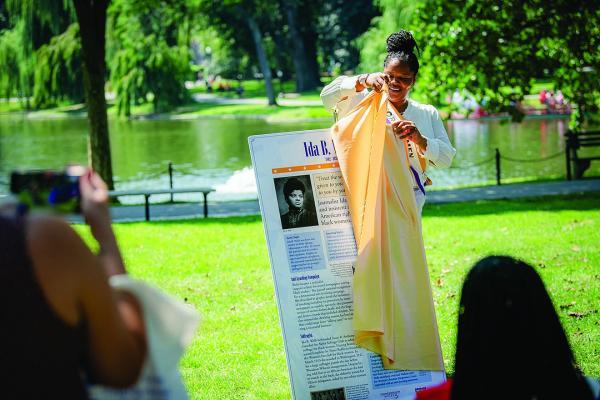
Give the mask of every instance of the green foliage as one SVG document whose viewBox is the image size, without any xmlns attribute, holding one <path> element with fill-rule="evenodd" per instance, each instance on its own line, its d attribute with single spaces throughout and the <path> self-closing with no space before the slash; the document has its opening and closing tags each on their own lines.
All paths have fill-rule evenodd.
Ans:
<svg viewBox="0 0 600 400">
<path fill-rule="evenodd" d="M 72 0 L 6 0 L 6 8 L 10 15 L 10 18 L 13 22 L 20 21 L 24 23 L 24 28 L 21 32 L 23 37 L 22 41 L 25 53 L 30 53 L 44 44 L 48 43 L 51 37 L 65 31 L 68 26 L 76 19 L 74 9 L 72 5 Z"/>
<path fill-rule="evenodd" d="M 225 78 L 236 79 L 239 74 L 246 77 L 251 77 L 250 60 L 251 56 L 246 52 L 236 46 L 233 38 L 222 35 L 217 29 L 208 23 L 208 17 L 200 18 L 199 21 L 198 31 L 194 33 L 194 40 L 198 45 L 199 57 L 203 59 L 204 70 L 202 71 L 205 78 L 209 75 L 220 75 Z"/>
<path fill-rule="evenodd" d="M 45 108 L 56 105 L 61 100 L 68 100 L 81 103 L 84 99 L 81 65 L 81 42 L 79 36 L 79 28 L 77 23 L 72 23 L 65 32 L 52 38 L 49 44 L 41 46 L 36 52 L 36 62 L 33 97 L 33 107 L 38 108 Z"/>
<path fill-rule="evenodd" d="M 198 10 L 201 16 L 197 19 L 198 23 L 199 34 L 212 49 L 211 58 L 216 59 L 226 60 L 233 68 L 223 68 L 221 72 L 232 79 L 240 73 L 246 78 L 252 78 L 259 70 L 256 49 L 248 23 L 248 16 L 252 17 L 260 28 L 264 44 L 268 47 L 267 51 L 270 56 L 268 61 L 271 66 L 277 65 L 273 52 L 274 44 L 271 37 L 274 30 L 279 32 L 281 21 L 279 3 L 265 0 L 228 0 L 220 2 L 216 2 L 209 0 L 199 0 Z M 213 64 L 209 69 L 209 73 L 216 72 L 219 68 Z M 288 51 L 289 49 L 280 49 L 276 51 Z M 235 63 L 241 64 L 236 68 Z M 214 47 L 209 44 L 213 43 Z"/>
<path fill-rule="evenodd" d="M 12 29 L 7 29 L 0 32 L 0 96 L 8 98 L 15 96 L 21 99 L 26 99 L 31 95 L 33 59 L 25 54 L 22 42 L 24 23 L 20 22 Z"/>
<path fill-rule="evenodd" d="M 437 102 L 449 92 L 457 88 L 468 90 L 491 111 L 515 111 L 514 103 L 530 92 L 533 78 L 551 78 L 567 99 L 576 104 L 581 112 L 595 111 L 600 97 L 598 69 L 600 62 L 598 48 L 600 44 L 599 9 L 586 0 L 534 1 L 520 1 L 496 0 L 492 2 L 469 1 L 457 3 L 440 0 L 426 0 L 424 7 L 417 9 L 424 50 L 423 63 L 430 101 Z M 578 122 L 582 121 L 584 115 L 580 112 Z"/>
<path fill-rule="evenodd" d="M 379 16 L 379 10 L 376 6 L 377 1 L 365 0 L 346 1 L 342 0 L 319 1 L 322 9 L 318 18 L 318 24 L 317 31 L 319 35 L 318 42 L 322 68 L 331 73 L 337 73 L 349 70 L 355 69 L 359 61 L 360 53 L 365 47 L 375 43 L 365 40 L 357 40 L 368 28 L 374 17 Z"/>
<path fill-rule="evenodd" d="M 0 90 L 5 97 L 16 96 L 29 108 L 29 98 L 33 95 L 33 106 L 37 108 L 53 106 L 59 100 L 66 99 L 77 102 L 82 101 L 80 50 L 77 28 L 72 25 L 75 17 L 69 0 L 58 1 L 10 0 L 5 3 L 8 17 L 4 25 L 7 29 L 0 33 Z"/>
<path fill-rule="evenodd" d="M 188 100 L 184 82 L 189 76 L 189 57 L 187 46 L 189 42 L 190 10 L 186 1 L 166 2 L 155 0 L 114 0 L 110 10 L 108 27 L 107 56 L 112 86 L 116 93 L 119 113 L 129 115 L 131 105 L 152 100 L 155 112 L 166 111 Z M 55 105 L 60 101 L 81 102 L 83 98 L 82 81 L 81 46 L 78 28 L 71 0 L 55 1 L 9 0 L 6 5 L 8 21 L 3 16 L 2 25 L 11 27 L 0 32 L 0 93 L 6 97 L 16 96 L 27 100 L 33 93 L 33 106 L 38 109 Z"/>
<path fill-rule="evenodd" d="M 181 104 L 187 100 L 187 92 L 183 83 L 190 74 L 188 45 L 189 37 L 189 11 L 184 1 L 167 3 L 151 0 L 134 1 L 118 0 L 113 2 L 109 10 L 107 55 L 111 82 L 116 95 L 119 114 L 128 116 L 131 112 L 131 106 L 151 99 L 155 112 L 162 112 Z"/>
</svg>

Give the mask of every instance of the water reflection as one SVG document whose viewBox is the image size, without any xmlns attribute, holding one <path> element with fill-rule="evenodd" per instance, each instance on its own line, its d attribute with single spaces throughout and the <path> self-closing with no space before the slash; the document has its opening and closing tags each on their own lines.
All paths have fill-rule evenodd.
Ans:
<svg viewBox="0 0 600 400">
<path fill-rule="evenodd" d="M 271 123 L 256 119 L 205 119 L 192 120 L 166 120 L 132 121 L 110 120 L 111 144 L 116 185 L 119 189 L 157 187 L 169 187 L 167 170 L 169 161 L 173 162 L 175 187 L 212 186 L 218 189 L 211 197 L 215 200 L 253 197 L 255 192 L 247 141 L 248 136 L 256 134 L 322 128 L 331 125 L 328 121 L 304 123 Z M 451 121 L 447 123 L 449 136 L 458 151 L 453 167 L 447 170 L 430 170 L 436 188 L 495 181 L 495 171 L 493 158 L 495 148 L 499 148 L 502 155 L 512 159 L 540 159 L 564 151 L 564 135 L 567 127 L 564 119 L 530 119 L 518 124 L 501 121 Z M 87 120 L 81 118 L 38 120 L 4 115 L 0 117 L 0 181 L 5 181 L 11 170 L 19 168 L 60 168 L 69 163 L 87 163 Z M 546 161 L 531 163 L 502 159 L 502 179 L 565 176 L 564 157 L 559 156 Z M 596 162 L 587 174 L 599 175 L 600 167 Z M 0 193 L 6 193 L 6 186 L 0 185 Z"/>
</svg>

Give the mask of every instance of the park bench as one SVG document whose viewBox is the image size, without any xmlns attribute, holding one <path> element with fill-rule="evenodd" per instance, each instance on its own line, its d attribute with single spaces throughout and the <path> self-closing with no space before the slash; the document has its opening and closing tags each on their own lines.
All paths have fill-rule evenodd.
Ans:
<svg viewBox="0 0 600 400">
<path fill-rule="evenodd" d="M 108 195 L 112 198 L 115 198 L 123 196 L 144 196 L 145 202 L 144 201 L 145 211 L 145 220 L 150 221 L 150 213 L 149 200 L 150 196 L 160 194 L 169 194 L 198 193 L 202 193 L 203 197 L 203 204 L 204 218 L 208 217 L 208 208 L 207 195 L 215 190 L 211 188 L 201 187 L 197 187 L 195 188 L 167 189 L 143 190 L 139 189 L 127 190 L 118 190 L 110 191 Z"/>
<path fill-rule="evenodd" d="M 581 179 L 593 160 L 600 160 L 600 155 L 593 156 L 581 157 L 578 154 L 578 149 L 586 147 L 596 147 L 600 146 L 600 131 L 590 131 L 574 132 L 569 130 L 566 135 L 566 157 L 567 179 L 572 180 L 572 168 L 576 179 Z"/>
</svg>

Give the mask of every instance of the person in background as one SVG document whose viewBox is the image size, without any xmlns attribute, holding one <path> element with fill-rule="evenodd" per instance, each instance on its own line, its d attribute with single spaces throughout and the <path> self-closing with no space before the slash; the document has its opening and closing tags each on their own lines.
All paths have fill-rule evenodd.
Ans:
<svg viewBox="0 0 600 400">
<path fill-rule="evenodd" d="M 546 98 L 546 103 L 548 110 L 549 113 L 554 113 L 556 109 L 556 102 L 555 95 L 553 91 L 551 91 L 547 93 Z"/>
<path fill-rule="evenodd" d="M 540 277 L 530 265 L 507 256 L 492 256 L 480 260 L 469 272 L 463 285 L 459 311 L 454 378 L 440 386 L 418 392 L 416 398 L 420 400 L 473 400 L 477 399 L 546 400 L 591 400 L 595 398 L 591 389 L 598 384 L 593 380 L 586 381 L 576 367 L 574 357 L 556 311 Z"/>
<path fill-rule="evenodd" d="M 556 108 L 559 113 L 565 113 L 567 112 L 567 108 L 565 103 L 565 99 L 564 95 L 561 90 L 557 90 L 555 98 L 556 102 Z"/>
<path fill-rule="evenodd" d="M 546 104 L 546 100 L 547 92 L 545 89 L 541 89 L 543 90 L 539 93 L 539 100 L 541 105 L 545 105 Z"/>
<path fill-rule="evenodd" d="M 80 178 L 81 210 L 99 247 L 99 254 L 94 254 L 67 222 L 60 217 L 27 215 L 23 217 L 12 215 L 0 215 L 0 296 L 2 307 L 0 313 L 0 359 L 0 383 L 4 398 L 37 399 L 44 398 L 61 399 L 87 399 L 86 384 L 92 382 L 114 387 L 126 387 L 135 383 L 140 373 L 147 352 L 143 316 L 139 305 L 133 296 L 111 289 L 107 279 L 113 275 L 126 273 L 125 268 L 110 221 L 107 186 L 97 174 L 89 170 Z"/>
</svg>

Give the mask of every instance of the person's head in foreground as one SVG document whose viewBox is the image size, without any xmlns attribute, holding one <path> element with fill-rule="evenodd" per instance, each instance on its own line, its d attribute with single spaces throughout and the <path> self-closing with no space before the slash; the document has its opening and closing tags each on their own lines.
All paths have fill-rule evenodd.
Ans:
<svg viewBox="0 0 600 400">
<path fill-rule="evenodd" d="M 592 395 L 584 379 L 575 368 L 575 361 L 567 339 L 551 300 L 540 277 L 531 266 L 521 261 L 505 256 L 492 256 L 480 260 L 468 274 L 463 286 L 459 312 L 454 382 L 451 394 L 452 400 L 473 399 L 537 399 L 592 399 Z"/>
<path fill-rule="evenodd" d="M 287 203 L 290 208 L 290 211 L 302 209 L 304 204 L 304 194 L 306 190 L 305 186 L 299 179 L 295 178 L 289 178 L 284 185 L 283 191 L 285 199 Z"/>
</svg>

